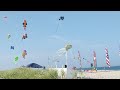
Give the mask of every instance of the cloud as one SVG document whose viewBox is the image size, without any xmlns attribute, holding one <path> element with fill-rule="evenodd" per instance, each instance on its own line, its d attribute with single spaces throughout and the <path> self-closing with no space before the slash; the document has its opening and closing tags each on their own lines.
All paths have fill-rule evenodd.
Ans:
<svg viewBox="0 0 120 90">
<path fill-rule="evenodd" d="M 63 38 L 57 35 L 52 35 L 51 38 L 59 39 L 63 40 Z"/>
<path fill-rule="evenodd" d="M 60 40 L 64 42 L 66 42 L 68 41 L 63 38 L 61 37 L 63 36 L 53 35 L 49 37 L 52 39 L 52 38 L 55 39 Z"/>
</svg>

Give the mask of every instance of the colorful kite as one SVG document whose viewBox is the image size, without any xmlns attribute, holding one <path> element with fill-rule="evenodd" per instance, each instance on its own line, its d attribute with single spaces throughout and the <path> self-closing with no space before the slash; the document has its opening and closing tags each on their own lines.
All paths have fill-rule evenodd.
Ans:
<svg viewBox="0 0 120 90">
<path fill-rule="evenodd" d="M 16 64 L 19 58 L 17 55 L 14 59 L 14 63 Z"/>
<path fill-rule="evenodd" d="M 64 20 L 64 16 L 61 16 L 59 19 L 59 21 L 62 20 Z M 56 33 L 59 27 L 60 21 L 57 26 Z"/>
<path fill-rule="evenodd" d="M 6 23 L 7 20 L 7 16 L 4 16 L 3 18 Z"/>
<path fill-rule="evenodd" d="M 27 22 L 25 19 L 23 23 L 24 30 L 26 30 Z"/>
<path fill-rule="evenodd" d="M 62 16 L 58 19 L 60 20 L 64 20 L 64 16 Z"/>
<path fill-rule="evenodd" d="M 23 34 L 22 39 L 25 39 L 25 36 Z"/>
<path fill-rule="evenodd" d="M 17 55 L 15 58 L 15 61 L 18 61 L 19 57 Z"/>
<path fill-rule="evenodd" d="M 22 54 L 22 55 L 25 60 L 25 56 L 27 55 L 27 51 L 25 49 Z"/>
<path fill-rule="evenodd" d="M 7 16 L 4 16 L 4 18 L 7 18 Z"/>
<path fill-rule="evenodd" d="M 26 34 L 22 36 L 22 39 L 26 39 L 28 37 L 27 34 Z"/>
<path fill-rule="evenodd" d="M 14 50 L 14 46 L 12 46 L 9 48 Z"/>
<path fill-rule="evenodd" d="M 9 35 L 8 33 L 8 40 L 11 36 L 10 33 Z"/>
<path fill-rule="evenodd" d="M 27 34 L 25 34 L 25 38 L 28 38 Z"/>
</svg>

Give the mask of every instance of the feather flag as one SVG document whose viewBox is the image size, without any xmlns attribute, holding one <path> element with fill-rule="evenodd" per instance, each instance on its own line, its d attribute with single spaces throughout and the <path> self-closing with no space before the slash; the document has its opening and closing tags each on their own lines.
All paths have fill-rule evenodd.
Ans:
<svg viewBox="0 0 120 90">
<path fill-rule="evenodd" d="M 94 66 L 96 69 L 97 65 L 96 56 L 96 52 L 94 50 L 93 52 L 93 56 Z"/>
<path fill-rule="evenodd" d="M 106 63 L 110 69 L 110 62 L 108 53 L 108 49 L 106 48 L 105 47 L 106 57 Z"/>
<path fill-rule="evenodd" d="M 78 50 L 78 60 L 80 60 L 80 67 L 82 68 L 81 58 L 80 53 Z"/>
</svg>

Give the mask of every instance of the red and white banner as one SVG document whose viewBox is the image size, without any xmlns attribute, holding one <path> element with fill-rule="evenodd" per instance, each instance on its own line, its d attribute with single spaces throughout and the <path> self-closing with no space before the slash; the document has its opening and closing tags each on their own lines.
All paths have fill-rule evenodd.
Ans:
<svg viewBox="0 0 120 90">
<path fill-rule="evenodd" d="M 82 68 L 81 58 L 79 50 L 78 53 L 78 60 L 80 60 L 80 65 Z"/>
<path fill-rule="evenodd" d="M 110 62 L 108 53 L 108 49 L 106 48 L 105 47 L 106 57 L 106 63 L 110 68 Z"/>
<path fill-rule="evenodd" d="M 93 52 L 93 56 L 94 66 L 96 69 L 97 65 L 96 56 L 96 52 L 94 50 Z"/>
</svg>

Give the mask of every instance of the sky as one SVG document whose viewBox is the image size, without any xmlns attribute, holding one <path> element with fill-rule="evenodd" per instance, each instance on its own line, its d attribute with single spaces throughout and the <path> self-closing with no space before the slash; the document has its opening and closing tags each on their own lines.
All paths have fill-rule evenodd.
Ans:
<svg viewBox="0 0 120 90">
<path fill-rule="evenodd" d="M 72 47 L 68 52 L 67 57 L 68 55 L 68 66 L 70 67 L 77 66 L 75 67 L 80 67 L 79 60 L 75 57 L 78 57 L 78 49 L 80 52 L 81 57 L 86 59 L 91 62 L 93 62 L 93 51 L 95 51 L 96 52 L 97 64 L 98 67 L 104 66 L 108 66 L 106 64 L 105 48 L 108 48 L 108 50 L 110 61 L 111 66 L 116 66 L 120 65 L 119 47 L 120 43 L 119 35 L 120 33 L 120 12 L 118 11 L 0 11 L 0 65 L 0 70 L 6 69 L 10 69 L 19 67 L 23 65 L 27 65 L 31 63 L 36 63 L 46 67 L 49 65 L 54 67 L 55 63 L 53 57 L 57 56 L 59 63 L 58 61 L 57 63 L 58 67 L 60 67 L 65 64 L 66 60 L 65 54 L 60 57 L 58 56 L 57 55 L 58 50 L 65 47 L 66 44 L 69 43 L 73 46 Z M 88 63 L 84 60 L 82 58 L 82 67 L 90 67 L 90 63 Z M 22 22 L 26 19 L 27 23 L 27 27 L 25 32 Z M 25 60 L 22 56 L 23 49 L 27 51 L 27 54 Z M 28 37 L 27 39 L 23 40 L 22 39 L 22 35 L 24 34 L 27 33 Z M 14 61 L 16 56 L 18 55 L 19 59 L 16 64 Z M 64 20 L 59 20 L 60 16 L 64 16 Z M 10 46 L 14 46 L 15 48 L 14 50 L 10 49 Z M 11 36 L 10 40 L 7 38 L 9 33 Z M 6 16 L 8 18 L 3 18 Z M 57 27 L 58 25 L 58 29 L 57 31 Z"/>
</svg>

